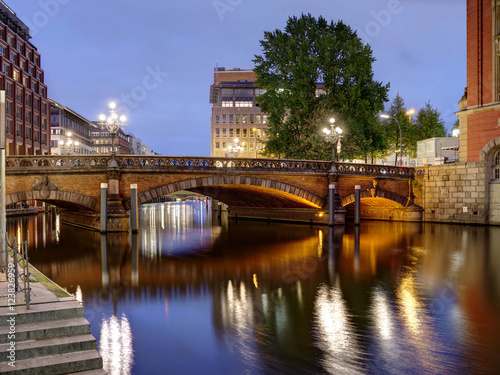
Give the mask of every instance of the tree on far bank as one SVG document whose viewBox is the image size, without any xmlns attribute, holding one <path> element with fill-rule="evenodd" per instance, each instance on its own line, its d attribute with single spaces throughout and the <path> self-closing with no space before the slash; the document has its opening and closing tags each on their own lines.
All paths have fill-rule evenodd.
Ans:
<svg viewBox="0 0 500 375">
<path fill-rule="evenodd" d="M 267 140 L 265 146 L 267 156 L 277 156 L 285 158 L 331 160 L 331 146 L 325 142 L 322 129 L 329 126 L 329 118 L 336 118 L 335 125 L 343 129 L 342 149 L 341 158 L 348 159 L 357 157 L 365 158 L 378 152 L 384 152 L 386 143 L 383 129 L 379 125 L 378 116 L 387 100 L 388 86 L 373 79 L 372 65 L 375 60 L 370 46 L 364 44 L 354 31 L 342 22 L 327 22 L 323 17 L 315 18 L 308 14 L 300 17 L 290 17 L 284 31 L 278 30 L 264 33 L 264 39 L 260 41 L 263 51 L 263 55 L 256 55 L 254 60 L 257 79 L 256 83 L 265 91 L 257 100 L 263 112 L 268 114 L 268 123 Z"/>
</svg>

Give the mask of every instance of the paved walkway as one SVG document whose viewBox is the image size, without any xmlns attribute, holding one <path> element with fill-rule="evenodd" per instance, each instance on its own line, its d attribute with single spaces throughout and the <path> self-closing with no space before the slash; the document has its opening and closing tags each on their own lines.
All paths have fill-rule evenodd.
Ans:
<svg viewBox="0 0 500 375">
<path fill-rule="evenodd" d="M 57 285 L 52 283 L 51 288 L 44 285 L 45 282 L 40 282 L 36 278 L 41 278 L 38 271 L 30 266 L 29 270 L 31 275 L 30 282 L 31 293 L 30 296 L 30 305 L 45 303 L 71 301 L 75 298 L 69 295 L 60 297 L 56 296 L 55 292 L 50 288 L 59 289 Z M 0 272 L 0 307 L 6 307 L 15 305 L 16 312 L 19 312 L 26 308 L 25 294 L 23 290 L 15 293 L 15 301 L 12 301 L 9 297 L 8 286 L 9 288 L 8 276 L 8 272 Z M 21 266 L 18 264 L 19 285 L 20 289 L 24 288 L 24 282 L 21 276 L 23 271 Z M 12 257 L 9 257 L 8 262 L 13 263 Z"/>
</svg>

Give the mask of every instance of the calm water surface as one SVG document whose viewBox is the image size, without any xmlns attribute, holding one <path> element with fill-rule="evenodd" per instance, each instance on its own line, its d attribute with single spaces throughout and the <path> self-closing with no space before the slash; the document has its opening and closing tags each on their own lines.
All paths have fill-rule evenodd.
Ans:
<svg viewBox="0 0 500 375">
<path fill-rule="evenodd" d="M 11 236 L 29 237 L 31 263 L 82 301 L 109 374 L 488 374 L 500 374 L 500 228 L 403 223 L 365 222 L 358 229 L 351 226 L 330 228 L 247 222 L 214 222 L 204 203 L 188 202 L 141 206 L 141 229 L 138 235 L 118 234 L 103 235 L 60 224 L 56 217 L 43 214 L 30 218 L 10 219 L 8 225 Z"/>
</svg>

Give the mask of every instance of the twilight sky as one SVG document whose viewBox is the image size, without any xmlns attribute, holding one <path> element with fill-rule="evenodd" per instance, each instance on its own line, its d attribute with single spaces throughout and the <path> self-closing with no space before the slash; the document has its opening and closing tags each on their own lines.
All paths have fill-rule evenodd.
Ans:
<svg viewBox="0 0 500 375">
<path fill-rule="evenodd" d="M 28 0 L 20 1 L 4 0 L 30 29 L 33 43 L 41 54 L 49 96 L 91 120 L 97 120 L 99 113 L 107 113 L 109 100 L 119 101 L 118 113 L 127 113 L 129 120 L 125 132 L 132 133 L 155 151 L 164 155 L 210 156 L 210 117 L 209 90 L 215 66 L 230 68 L 253 68 L 252 59 L 261 52 L 260 43 L 265 31 L 283 29 L 289 16 L 307 13 L 334 21 L 341 20 L 358 31 L 364 42 L 370 44 L 373 50 L 375 79 L 390 84 L 390 101 L 399 92 L 408 107 L 419 109 L 428 101 L 440 111 L 448 129 L 453 125 L 466 81 L 466 1 L 447 0 L 163 0 Z"/>
</svg>

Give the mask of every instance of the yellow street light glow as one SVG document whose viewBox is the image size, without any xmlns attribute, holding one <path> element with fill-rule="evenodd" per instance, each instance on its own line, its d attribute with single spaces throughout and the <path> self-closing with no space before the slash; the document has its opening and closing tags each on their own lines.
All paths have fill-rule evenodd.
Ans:
<svg viewBox="0 0 500 375">
<path fill-rule="evenodd" d="M 109 104 L 109 108 L 113 110 L 116 108 L 116 103 L 114 102 L 110 102 Z"/>
</svg>

